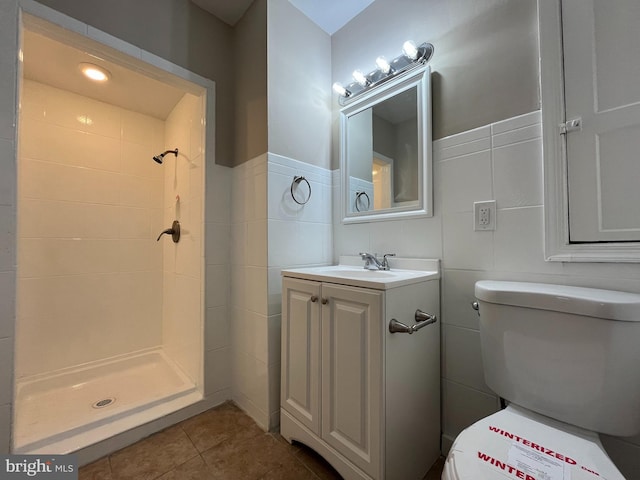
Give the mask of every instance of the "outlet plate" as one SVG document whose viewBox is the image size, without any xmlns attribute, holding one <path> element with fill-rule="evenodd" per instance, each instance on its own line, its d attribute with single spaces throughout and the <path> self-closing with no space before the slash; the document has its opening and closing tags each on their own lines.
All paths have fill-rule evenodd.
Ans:
<svg viewBox="0 0 640 480">
<path fill-rule="evenodd" d="M 496 201 L 494 200 L 488 201 L 474 202 L 474 231 L 492 231 L 496 229 Z"/>
</svg>

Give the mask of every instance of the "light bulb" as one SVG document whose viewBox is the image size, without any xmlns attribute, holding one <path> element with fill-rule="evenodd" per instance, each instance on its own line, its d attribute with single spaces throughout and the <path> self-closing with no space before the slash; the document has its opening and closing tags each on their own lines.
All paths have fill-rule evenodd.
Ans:
<svg viewBox="0 0 640 480">
<path fill-rule="evenodd" d="M 335 92 L 339 95 L 345 97 L 349 97 L 350 93 L 343 85 L 338 82 L 335 82 L 332 87 L 334 91 Z"/>
<path fill-rule="evenodd" d="M 384 57 L 380 56 L 376 58 L 376 64 L 381 71 L 386 74 L 387 74 L 391 71 L 391 67 Z"/>
<path fill-rule="evenodd" d="M 80 69 L 85 76 L 90 79 L 99 82 L 104 82 L 110 78 L 110 73 L 105 69 L 93 64 L 89 63 L 81 63 L 79 66 Z"/>
<path fill-rule="evenodd" d="M 418 49 L 414 43 L 414 42 L 410 41 L 405 41 L 402 48 L 404 55 L 413 60 L 416 60 L 418 56 Z"/>
<path fill-rule="evenodd" d="M 369 83 L 368 79 L 365 76 L 360 70 L 355 70 L 352 74 L 353 77 L 355 81 L 359 84 L 364 87 L 368 85 Z"/>
</svg>

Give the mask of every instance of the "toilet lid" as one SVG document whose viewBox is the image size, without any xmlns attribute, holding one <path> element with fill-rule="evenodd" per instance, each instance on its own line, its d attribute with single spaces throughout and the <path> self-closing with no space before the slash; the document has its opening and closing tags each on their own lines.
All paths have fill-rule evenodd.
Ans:
<svg viewBox="0 0 640 480">
<path fill-rule="evenodd" d="M 448 455 L 442 479 L 447 480 L 502 480 L 506 478 L 528 480 L 626 480 L 603 450 L 597 436 L 515 406 L 510 407 L 483 419 L 470 426 L 457 437 Z"/>
</svg>

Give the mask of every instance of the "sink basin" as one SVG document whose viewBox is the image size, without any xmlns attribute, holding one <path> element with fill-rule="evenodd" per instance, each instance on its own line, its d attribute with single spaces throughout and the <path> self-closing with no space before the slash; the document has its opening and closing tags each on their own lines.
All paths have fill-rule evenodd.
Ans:
<svg viewBox="0 0 640 480">
<path fill-rule="evenodd" d="M 344 270 L 340 270 L 334 271 L 334 274 L 345 277 L 350 278 L 357 278 L 370 279 L 379 278 L 383 279 L 396 278 L 403 274 L 395 271 L 385 271 L 377 270 L 379 271 L 360 269 L 362 270 L 356 270 L 346 269 Z"/>
<path fill-rule="evenodd" d="M 314 267 L 295 269 L 287 269 L 282 271 L 283 276 L 333 283 L 384 290 L 410 284 L 439 278 L 439 272 L 435 270 L 422 270 L 392 269 L 387 271 L 379 270 L 367 270 L 362 267 L 343 265 Z"/>
</svg>

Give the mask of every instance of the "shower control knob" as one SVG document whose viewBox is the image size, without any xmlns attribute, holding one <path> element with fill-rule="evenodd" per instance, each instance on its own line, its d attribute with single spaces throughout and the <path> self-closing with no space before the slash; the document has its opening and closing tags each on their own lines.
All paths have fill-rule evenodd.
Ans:
<svg viewBox="0 0 640 480">
<path fill-rule="evenodd" d="M 180 223 L 176 220 L 174 220 L 171 227 L 161 232 L 157 239 L 158 242 L 164 234 L 171 235 L 172 239 L 174 243 L 178 243 L 179 242 L 181 233 L 180 232 Z"/>
</svg>

